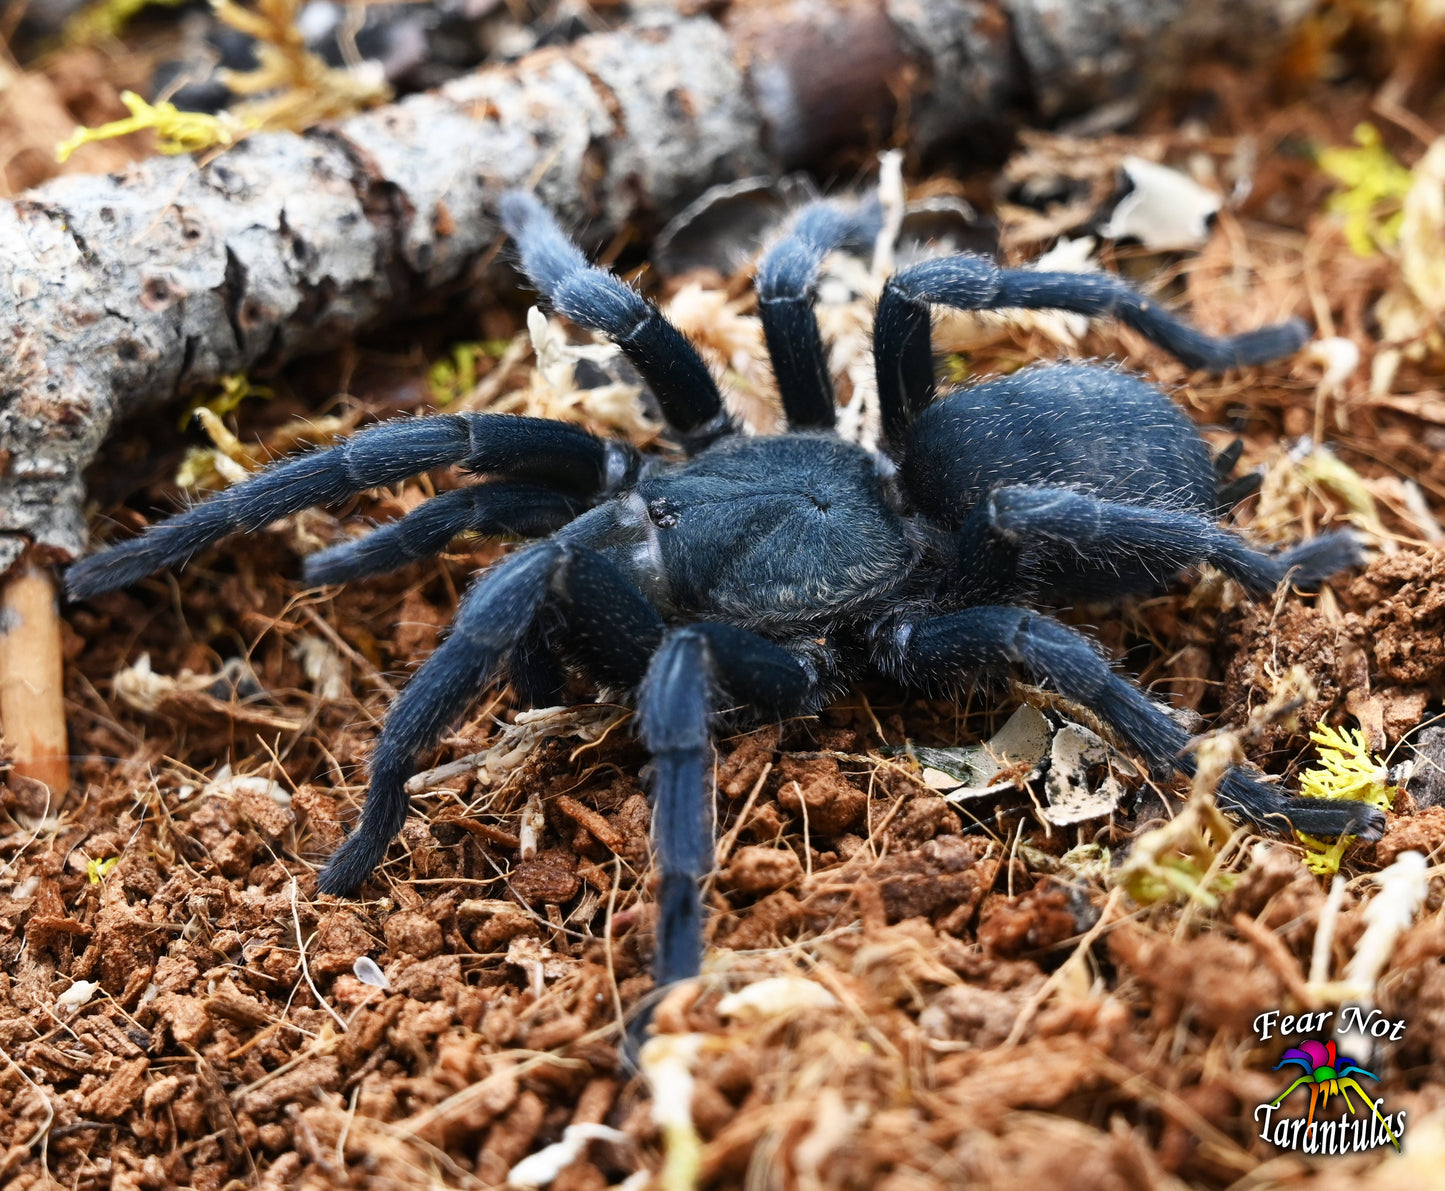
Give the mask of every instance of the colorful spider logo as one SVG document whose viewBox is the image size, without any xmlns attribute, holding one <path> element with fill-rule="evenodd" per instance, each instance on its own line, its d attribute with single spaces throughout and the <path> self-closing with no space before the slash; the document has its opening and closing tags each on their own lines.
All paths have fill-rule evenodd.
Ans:
<svg viewBox="0 0 1445 1191">
<path fill-rule="evenodd" d="M 1323 1043 L 1315 1040 L 1306 1040 L 1299 1047 L 1286 1050 L 1275 1070 L 1289 1063 L 1298 1064 L 1305 1072 L 1293 1081 L 1272 1103 L 1276 1109 L 1287 1096 L 1303 1083 L 1309 1085 L 1311 1098 L 1306 1128 L 1312 1125 L 1317 1104 L 1322 1090 L 1326 1107 L 1331 1093 L 1341 1094 L 1351 1114 L 1356 1112 L 1348 1094 L 1351 1088 L 1359 1093 L 1384 1128 L 1398 1152 L 1401 1146 L 1373 1101 L 1354 1077 L 1360 1074 L 1378 1082 L 1377 1076 L 1361 1067 L 1348 1057 L 1338 1055 L 1333 1039 Z"/>
</svg>

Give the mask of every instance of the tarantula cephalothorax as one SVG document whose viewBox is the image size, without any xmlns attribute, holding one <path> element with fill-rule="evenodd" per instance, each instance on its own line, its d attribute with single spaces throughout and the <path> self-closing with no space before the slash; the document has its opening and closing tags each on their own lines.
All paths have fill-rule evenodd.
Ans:
<svg viewBox="0 0 1445 1191">
<path fill-rule="evenodd" d="M 510 192 L 499 207 L 527 277 L 556 311 L 613 339 L 650 387 L 687 460 L 678 464 L 546 419 L 471 413 L 386 422 L 334 447 L 282 462 L 134 539 L 99 552 L 70 569 L 69 592 L 79 598 L 122 586 L 232 533 L 453 463 L 487 480 L 436 497 L 395 523 L 309 558 L 306 578 L 328 583 L 386 570 L 440 550 L 460 531 L 538 539 L 480 573 L 461 602 L 451 632 L 396 699 L 374 749 L 362 819 L 320 873 L 323 892 L 351 894 L 377 867 L 408 813 L 404 785 L 419 759 L 489 684 L 506 674 L 529 704 L 557 701 L 562 661 L 607 690 L 634 690 L 642 739 L 651 753 L 654 842 L 662 877 L 655 972 L 660 983 L 696 974 L 704 945 L 700 884 L 713 859 L 712 720 L 721 709 L 741 707 L 766 718 L 812 713 L 870 667 L 909 685 L 948 688 L 1013 667 L 1086 707 L 1152 764 L 1192 772 L 1185 731 L 1137 686 L 1118 676 L 1085 636 L 1028 607 L 1029 603 L 1141 593 L 1205 561 L 1260 594 L 1289 578 L 1310 584 L 1355 561 L 1358 547 L 1348 532 L 1323 535 L 1280 553 L 1261 553 L 1215 523 L 1220 481 L 1204 440 L 1156 388 L 1115 370 L 1077 365 L 1040 367 L 939 395 L 934 379 L 929 306 L 1049 308 L 1117 316 L 1191 365 L 1216 369 L 1275 358 L 1299 347 L 1305 331 L 1295 322 L 1217 340 L 1183 325 L 1112 276 L 999 269 L 978 256 L 930 259 L 893 275 L 879 300 L 874 341 L 885 448 L 876 454 L 836 437 L 831 385 L 812 305 L 815 278 L 828 251 L 871 241 L 880 220 L 876 205 L 817 202 L 804 207 L 757 271 L 760 312 L 791 430 L 768 438 L 737 433 L 699 353 L 649 302 L 584 258 L 534 196 Z M 1383 819 L 1366 805 L 1292 797 L 1238 767 L 1218 787 L 1223 807 L 1266 829 L 1378 837 Z"/>
</svg>

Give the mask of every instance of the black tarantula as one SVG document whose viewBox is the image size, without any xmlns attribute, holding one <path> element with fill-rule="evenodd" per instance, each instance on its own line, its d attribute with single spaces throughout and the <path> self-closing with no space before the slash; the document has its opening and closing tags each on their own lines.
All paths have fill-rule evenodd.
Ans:
<svg viewBox="0 0 1445 1191">
<path fill-rule="evenodd" d="M 1217 339 L 1182 324 L 1113 276 L 1000 269 L 976 255 L 925 260 L 893 275 L 880 297 L 873 331 L 884 449 L 874 453 L 838 438 L 831 384 L 812 304 L 817 273 L 830 250 L 870 243 L 880 223 L 877 205 L 819 201 L 804 207 L 757 269 L 757 299 L 790 430 L 768 438 L 739 434 L 699 353 L 647 300 L 586 260 L 535 196 L 513 191 L 499 205 L 525 274 L 554 310 L 613 339 L 650 388 L 686 460 L 663 459 L 550 420 L 469 412 L 386 422 L 333 447 L 288 460 L 70 569 L 69 594 L 81 598 L 126 585 L 227 535 L 455 463 L 486 481 L 439 495 L 391 525 L 308 558 L 306 580 L 325 584 L 389 570 L 439 551 L 461 531 L 536 539 L 480 573 L 460 603 L 451 632 L 401 692 L 375 745 L 362 819 L 320 873 L 321 891 L 349 895 L 377 868 L 409 811 L 404 785 L 419 760 L 486 687 L 505 675 L 528 704 L 557 702 L 566 664 L 603 689 L 634 691 L 642 741 L 650 751 L 654 841 L 661 877 L 655 972 L 659 985 L 697 974 L 704 946 L 700 882 L 713 866 L 712 724 L 724 708 L 773 719 L 814 713 L 870 668 L 911 687 L 949 688 L 1013 668 L 1093 712 L 1152 765 L 1193 773 L 1186 731 L 1134 684 L 1117 675 L 1087 638 L 1028 605 L 1144 593 L 1205 562 L 1261 595 L 1288 579 L 1310 585 L 1358 560 L 1349 532 L 1328 533 L 1278 553 L 1263 553 L 1216 524 L 1221 476 L 1196 428 L 1154 387 L 1114 369 L 1076 364 L 1047 366 L 939 393 L 930 338 L 930 304 L 970 309 L 1045 308 L 1117 317 L 1191 366 L 1216 370 L 1274 359 L 1298 349 L 1307 333 L 1298 321 Z M 1263 829 L 1378 838 L 1384 819 L 1364 804 L 1293 797 L 1238 767 L 1219 783 L 1220 805 Z"/>
</svg>

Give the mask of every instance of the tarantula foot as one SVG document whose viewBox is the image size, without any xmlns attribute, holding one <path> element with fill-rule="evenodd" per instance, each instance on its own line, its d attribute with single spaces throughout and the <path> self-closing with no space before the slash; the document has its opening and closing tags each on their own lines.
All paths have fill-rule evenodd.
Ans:
<svg viewBox="0 0 1445 1191">
<path fill-rule="evenodd" d="M 1306 798 L 1293 798 L 1286 801 L 1285 812 L 1293 829 L 1307 835 L 1326 837 L 1354 836 L 1367 841 L 1375 841 L 1383 836 L 1387 821 L 1383 812 L 1370 804 L 1345 800 Z"/>
<path fill-rule="evenodd" d="M 1358 535 L 1349 529 L 1321 534 L 1283 552 L 1278 557 L 1278 561 L 1287 572 L 1289 580 L 1297 586 L 1311 587 L 1343 571 L 1359 565 L 1363 562 L 1363 545 Z"/>
<path fill-rule="evenodd" d="M 1386 822 L 1383 812 L 1370 804 L 1349 800 L 1285 796 L 1279 786 L 1260 780 L 1246 770 L 1233 769 L 1226 774 L 1217 791 L 1221 808 L 1247 820 L 1264 831 L 1283 836 L 1298 832 L 1306 835 L 1329 838 L 1352 836 L 1368 841 L 1378 840 L 1384 833 Z"/>
</svg>

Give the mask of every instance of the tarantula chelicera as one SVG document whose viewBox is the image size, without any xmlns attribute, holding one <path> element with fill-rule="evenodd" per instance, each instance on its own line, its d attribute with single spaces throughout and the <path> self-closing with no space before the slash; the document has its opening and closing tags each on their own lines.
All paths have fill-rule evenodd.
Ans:
<svg viewBox="0 0 1445 1191">
<path fill-rule="evenodd" d="M 1192 366 L 1218 370 L 1293 352 L 1306 335 L 1297 321 L 1220 339 L 1185 326 L 1113 276 L 1000 269 L 974 255 L 925 260 L 893 275 L 879 300 L 873 337 L 884 447 L 874 453 L 837 437 L 832 389 L 812 301 L 818 272 L 830 250 L 870 242 L 880 222 L 876 205 L 821 201 L 803 207 L 757 270 L 757 299 L 790 430 L 767 438 L 739 434 L 699 353 L 655 307 L 610 274 L 590 265 L 535 196 L 512 192 L 499 205 L 524 273 L 554 310 L 613 339 L 650 388 L 686 460 L 638 455 L 629 445 L 546 419 L 470 413 L 385 422 L 335 447 L 288 460 L 70 569 L 68 591 L 78 598 L 126 585 L 229 534 L 454 463 L 486 481 L 444 493 L 368 536 L 309 557 L 305 578 L 323 584 L 380 572 L 439 551 L 460 531 L 538 539 L 482 571 L 465 595 L 448 636 L 401 692 L 374 747 L 362 819 L 319 876 L 322 891 L 349 895 L 377 868 L 409 810 L 404 784 L 426 751 L 489 685 L 505 675 L 528 704 L 557 702 L 566 664 L 602 689 L 634 692 L 642 740 L 650 751 L 654 841 L 661 877 L 655 972 L 660 984 L 697 974 L 703 949 L 702 881 L 713 861 L 712 722 L 726 708 L 777 718 L 813 713 L 870 668 L 912 687 L 950 688 L 1011 667 L 1086 707 L 1153 765 L 1193 773 L 1186 732 L 1136 685 L 1117 675 L 1087 638 L 1028 605 L 1141 593 L 1207 562 L 1260 595 L 1288 579 L 1311 584 L 1356 561 L 1358 545 L 1348 532 L 1328 533 L 1276 554 L 1259 551 L 1216 523 L 1221 479 L 1203 438 L 1162 393 L 1137 378 L 1101 366 L 1048 365 L 940 394 L 934 377 L 929 304 L 975 309 L 1026 307 L 1115 315 Z M 1278 787 L 1235 767 L 1218 786 L 1222 806 L 1262 828 L 1378 838 L 1383 817 L 1364 804 L 1288 797 Z"/>
</svg>

